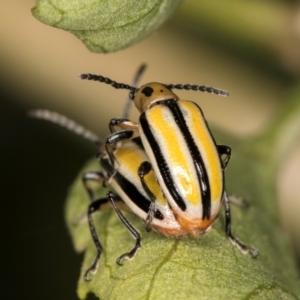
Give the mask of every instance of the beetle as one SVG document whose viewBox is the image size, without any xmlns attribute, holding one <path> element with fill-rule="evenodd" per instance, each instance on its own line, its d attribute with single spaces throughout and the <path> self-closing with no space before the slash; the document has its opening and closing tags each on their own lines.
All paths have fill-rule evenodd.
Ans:
<svg viewBox="0 0 300 300">
<path fill-rule="evenodd" d="M 142 162 L 139 167 L 138 173 L 144 188 L 150 199 L 155 203 L 155 198 L 151 194 L 151 190 L 143 180 L 144 176 L 153 170 L 159 185 L 177 221 L 186 234 L 194 236 L 203 236 L 208 232 L 219 214 L 222 204 L 224 204 L 225 212 L 225 232 L 231 241 L 244 253 L 250 253 L 255 259 L 260 253 L 253 247 L 246 245 L 234 236 L 231 231 L 231 222 L 230 205 L 225 186 L 224 171 L 229 161 L 231 154 L 231 147 L 224 145 L 217 145 L 212 135 L 207 122 L 201 109 L 195 102 L 180 99 L 172 90 L 181 89 L 208 92 L 223 96 L 229 96 L 227 91 L 211 87 L 186 84 L 164 84 L 155 82 L 149 83 L 138 88 L 127 84 L 119 83 L 101 75 L 83 74 L 79 78 L 103 82 L 119 89 L 130 89 L 129 96 L 141 114 L 137 123 L 124 118 L 112 119 L 110 123 L 112 134 L 106 141 L 106 150 L 113 166 L 115 160 L 114 149 L 118 143 L 127 141 L 140 137 L 149 161 Z M 147 226 L 151 227 L 153 211 L 148 213 Z M 113 177 L 118 167 L 106 176 Z"/>
<path fill-rule="evenodd" d="M 225 189 L 223 172 L 229 161 L 231 150 L 228 146 L 216 145 L 210 133 L 200 108 L 196 108 L 201 112 L 202 129 L 209 139 L 213 158 L 219 167 L 217 175 L 220 177 L 222 198 L 216 200 L 217 204 L 209 206 L 204 200 L 198 201 L 198 207 L 196 207 L 196 223 L 187 213 L 187 209 L 180 208 L 176 211 L 176 199 L 169 198 L 163 190 L 169 187 L 161 183 L 164 178 L 159 176 L 162 169 L 160 162 L 154 168 L 153 158 L 157 159 L 151 151 L 156 149 L 153 144 L 147 143 L 147 135 L 139 128 L 142 126 L 125 118 L 112 119 L 109 124 L 111 133 L 104 143 L 93 133 L 64 116 L 57 113 L 44 110 L 31 111 L 30 115 L 36 118 L 47 120 L 60 125 L 96 144 L 99 150 L 98 157 L 103 170 L 94 172 L 88 172 L 82 175 L 83 184 L 90 198 L 90 202 L 87 213 L 87 217 L 92 238 L 97 251 L 94 261 L 84 274 L 84 280 L 89 281 L 89 274 L 96 272 L 103 248 L 97 234 L 93 219 L 93 213 L 101 209 L 103 205 L 110 202 L 119 218 L 133 236 L 135 240 L 135 245 L 130 251 L 123 254 L 115 261 L 121 266 L 123 258 L 132 258 L 141 246 L 141 236 L 138 230 L 133 227 L 124 216 L 120 209 L 119 204 L 123 203 L 146 224 L 146 231 L 154 230 L 170 237 L 179 237 L 188 235 L 199 236 L 206 234 L 217 217 L 222 203 L 225 208 L 225 232 L 229 239 L 245 253 L 250 251 L 254 258 L 259 255 L 256 249 L 241 242 L 231 233 L 231 219 L 229 198 Z M 90 185 L 90 180 L 110 185 L 116 192 L 109 192 L 105 198 L 98 199 Z M 227 95 L 227 92 L 212 88 L 204 88 L 199 86 L 181 85 L 171 85 L 188 89 L 191 86 L 193 90 L 206 90 L 218 94 Z M 189 165 L 188 169 L 190 180 L 186 185 L 195 185 L 194 180 L 198 180 L 198 184 L 205 185 L 205 180 L 192 177 L 190 169 L 194 165 Z M 122 85 L 131 88 L 130 99 L 139 99 L 139 90 L 132 86 Z M 208 159 L 195 164 L 199 169 L 212 162 Z M 145 86 L 146 90 L 140 89 L 141 94 L 149 94 L 149 89 L 155 86 L 151 84 Z M 105 81 L 119 88 L 121 85 L 106 78 Z M 139 70 L 137 78 L 141 75 L 145 67 L 143 65 Z M 186 204 L 192 206 L 191 199 L 185 198 Z M 170 179 L 171 175 L 164 171 L 163 175 Z M 154 84 L 164 89 L 166 85 Z M 159 99 L 153 106 L 161 105 Z M 212 217 L 211 211 L 217 211 L 216 215 Z M 197 105 L 189 101 L 189 105 Z M 204 208 L 202 212 L 198 213 L 201 208 Z M 145 114 L 149 107 L 141 115 Z M 190 151 L 184 154 L 190 155 Z M 117 131 L 118 126 L 122 129 Z M 207 177 L 210 181 L 212 177 Z"/>
</svg>

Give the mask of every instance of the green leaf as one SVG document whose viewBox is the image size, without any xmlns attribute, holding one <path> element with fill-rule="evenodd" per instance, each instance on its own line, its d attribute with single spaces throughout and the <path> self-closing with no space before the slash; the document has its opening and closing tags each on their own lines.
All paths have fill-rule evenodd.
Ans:
<svg viewBox="0 0 300 300">
<path fill-rule="evenodd" d="M 181 0 L 146 0 L 142 1 L 138 0 L 60 0 L 37 0 L 36 5 L 32 10 L 32 14 L 39 20 L 45 24 L 71 32 L 81 40 L 91 51 L 95 52 L 104 53 L 116 51 L 129 46 L 141 40 L 156 30 L 171 14 L 180 4 Z"/>
</svg>

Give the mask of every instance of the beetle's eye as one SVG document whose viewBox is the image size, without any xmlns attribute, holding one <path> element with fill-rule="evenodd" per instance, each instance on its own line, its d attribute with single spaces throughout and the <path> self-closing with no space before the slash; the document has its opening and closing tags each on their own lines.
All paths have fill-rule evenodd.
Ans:
<svg viewBox="0 0 300 300">
<path fill-rule="evenodd" d="M 153 88 L 152 88 L 148 86 L 142 89 L 144 90 L 140 91 L 144 94 L 146 95 L 144 96 L 150 97 L 154 91 Z"/>
</svg>

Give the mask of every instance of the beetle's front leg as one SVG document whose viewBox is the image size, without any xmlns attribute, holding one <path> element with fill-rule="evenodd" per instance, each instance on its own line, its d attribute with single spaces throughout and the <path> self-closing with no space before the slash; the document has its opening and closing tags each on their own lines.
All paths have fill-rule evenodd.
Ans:
<svg viewBox="0 0 300 300">
<path fill-rule="evenodd" d="M 114 118 L 110 120 L 109 125 L 110 132 L 113 133 L 117 131 L 116 128 L 117 127 L 118 127 L 123 130 L 125 130 L 134 131 L 136 134 L 135 138 L 136 137 L 139 135 L 138 132 L 138 123 L 135 122 L 125 118 Z"/>
<path fill-rule="evenodd" d="M 135 138 L 139 136 L 139 130 L 138 123 L 132 121 L 125 118 L 114 118 L 110 120 L 109 124 L 109 128 L 112 134 L 107 138 L 105 146 L 111 162 L 113 166 L 115 161 L 115 159 L 113 153 L 116 148 L 118 148 L 118 143 L 123 143 L 127 141 Z M 120 130 L 116 131 L 116 127 L 118 127 L 123 130 Z"/>
</svg>

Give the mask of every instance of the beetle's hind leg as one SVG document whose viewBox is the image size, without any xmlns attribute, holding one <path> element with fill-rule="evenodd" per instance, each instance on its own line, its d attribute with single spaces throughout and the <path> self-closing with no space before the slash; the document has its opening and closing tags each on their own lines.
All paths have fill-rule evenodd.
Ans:
<svg viewBox="0 0 300 300">
<path fill-rule="evenodd" d="M 141 246 L 141 237 L 140 233 L 136 230 L 124 216 L 118 207 L 117 208 L 116 202 L 121 200 L 118 197 L 111 192 L 109 192 L 108 191 L 107 198 L 111 203 L 114 209 L 118 216 L 121 221 L 132 235 L 134 237 L 135 241 L 135 246 L 130 251 L 123 254 L 116 260 L 117 265 L 122 265 L 121 261 L 125 258 L 130 259 L 134 257 L 137 251 Z"/>
<path fill-rule="evenodd" d="M 106 196 L 106 198 L 99 199 L 93 202 L 89 205 L 87 214 L 88 222 L 92 238 L 94 243 L 97 250 L 97 253 L 95 258 L 92 264 L 86 271 L 84 275 L 84 279 L 85 281 L 89 281 L 89 273 L 95 273 L 97 269 L 100 258 L 103 251 L 103 247 L 98 237 L 94 223 L 92 216 L 93 213 L 101 208 L 101 205 L 105 204 L 109 202 L 109 200 Z"/>
<path fill-rule="evenodd" d="M 242 252 L 246 254 L 250 252 L 250 253 L 252 256 L 254 258 L 258 257 L 259 253 L 258 250 L 253 247 L 246 245 L 243 243 L 232 234 L 231 227 L 231 221 L 230 204 L 228 196 L 226 190 L 224 192 L 223 198 L 224 196 L 225 214 L 225 232 L 228 237 L 232 243 L 238 247 Z"/>
<path fill-rule="evenodd" d="M 89 273 L 95 273 L 97 269 L 103 249 L 102 245 L 98 237 L 92 216 L 93 213 L 100 210 L 101 206 L 105 205 L 109 203 L 109 199 L 107 197 L 96 200 L 96 196 L 94 190 L 90 187 L 89 182 L 96 182 L 100 184 L 105 182 L 106 178 L 104 174 L 101 172 L 94 171 L 96 172 L 87 172 L 82 175 L 82 179 L 83 185 L 89 197 L 91 203 L 88 207 L 88 211 L 84 216 L 87 216 L 89 227 L 93 241 L 95 245 L 97 252 L 96 256 L 92 264 L 86 271 L 84 275 L 84 280 L 89 281 Z"/>
<path fill-rule="evenodd" d="M 122 222 L 133 236 L 136 241 L 135 245 L 131 251 L 120 256 L 117 260 L 117 264 L 122 265 L 121 262 L 123 258 L 131 258 L 135 255 L 137 251 L 141 246 L 141 236 L 139 232 L 135 229 L 123 215 L 116 203 L 123 200 L 119 196 L 115 195 L 111 192 L 108 193 L 106 198 L 99 199 L 97 200 L 93 200 L 94 196 L 92 189 L 91 190 L 87 184 L 84 184 L 92 201 L 88 208 L 87 217 L 90 230 L 92 238 L 96 248 L 97 252 L 96 256 L 92 264 L 86 271 L 84 275 L 84 280 L 89 281 L 89 273 L 95 273 L 98 267 L 99 262 L 103 251 L 103 247 L 98 237 L 92 215 L 95 211 L 100 210 L 101 206 L 102 206 L 110 202 Z M 97 172 L 88 172 L 83 176 L 85 180 L 94 180 L 98 181 L 102 178 L 102 174 Z"/>
<path fill-rule="evenodd" d="M 122 222 L 134 237 L 136 241 L 135 245 L 130 252 L 122 254 L 116 261 L 117 265 L 122 265 L 121 261 L 124 258 L 130 259 L 133 258 L 137 251 L 141 246 L 141 236 L 139 232 L 135 229 L 123 215 L 115 203 L 123 200 L 111 192 L 109 192 L 106 198 L 96 200 L 89 205 L 87 216 L 90 230 L 92 238 L 96 248 L 97 252 L 96 256 L 92 264 L 86 271 L 84 275 L 84 280 L 89 281 L 89 273 L 95 273 L 98 267 L 99 262 L 103 251 L 103 247 L 101 243 L 97 234 L 96 230 L 92 216 L 93 213 L 101 208 L 101 205 L 111 202 L 112 205 L 118 216 Z"/>
</svg>

